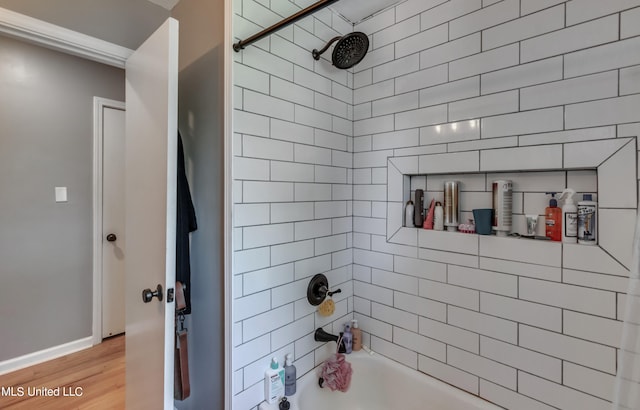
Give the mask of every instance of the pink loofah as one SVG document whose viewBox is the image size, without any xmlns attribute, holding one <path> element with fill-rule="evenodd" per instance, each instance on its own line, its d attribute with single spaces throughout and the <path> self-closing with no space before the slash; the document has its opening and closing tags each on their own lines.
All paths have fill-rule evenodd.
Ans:
<svg viewBox="0 0 640 410">
<path fill-rule="evenodd" d="M 349 389 L 352 372 L 351 364 L 345 360 L 345 354 L 337 353 L 334 354 L 325 361 L 321 371 L 321 377 L 323 380 L 322 384 L 328 386 L 333 391 L 338 390 L 345 392 Z"/>
</svg>

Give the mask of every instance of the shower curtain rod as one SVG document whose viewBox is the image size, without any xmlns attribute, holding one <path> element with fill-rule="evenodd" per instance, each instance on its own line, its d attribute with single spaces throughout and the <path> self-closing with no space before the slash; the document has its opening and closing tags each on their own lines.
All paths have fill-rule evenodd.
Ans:
<svg viewBox="0 0 640 410">
<path fill-rule="evenodd" d="M 250 37 L 245 40 L 241 40 L 234 44 L 233 47 L 234 51 L 238 52 L 243 49 L 248 45 L 278 30 L 296 22 L 301 19 L 338 1 L 339 0 L 321 0 L 302 10 L 290 16 Z"/>
</svg>

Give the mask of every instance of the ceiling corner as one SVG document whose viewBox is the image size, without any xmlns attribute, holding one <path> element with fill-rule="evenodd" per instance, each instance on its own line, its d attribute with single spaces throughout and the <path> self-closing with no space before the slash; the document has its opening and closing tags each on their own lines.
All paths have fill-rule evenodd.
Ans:
<svg viewBox="0 0 640 410">
<path fill-rule="evenodd" d="M 179 1 L 180 0 L 147 0 L 162 7 L 168 10 L 172 10 Z"/>
</svg>

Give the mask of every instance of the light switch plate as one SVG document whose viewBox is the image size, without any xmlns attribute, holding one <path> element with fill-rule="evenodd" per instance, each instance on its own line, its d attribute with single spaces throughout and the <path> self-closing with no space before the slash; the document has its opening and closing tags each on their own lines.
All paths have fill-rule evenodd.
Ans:
<svg viewBox="0 0 640 410">
<path fill-rule="evenodd" d="M 55 198 L 56 202 L 67 202 L 67 187 L 55 187 Z"/>
</svg>

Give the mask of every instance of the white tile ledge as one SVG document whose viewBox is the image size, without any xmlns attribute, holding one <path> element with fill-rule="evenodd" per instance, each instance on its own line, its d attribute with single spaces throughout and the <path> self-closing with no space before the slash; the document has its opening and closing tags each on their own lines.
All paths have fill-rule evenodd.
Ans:
<svg viewBox="0 0 640 410">
<path fill-rule="evenodd" d="M 455 232 L 428 230 L 421 228 L 411 228 L 401 227 L 386 241 L 394 244 L 412 246 L 417 246 L 422 249 L 442 251 L 468 256 L 470 255 L 502 260 L 592 272 L 628 277 L 630 271 L 619 259 L 613 256 L 599 245 L 594 246 L 577 244 L 567 244 L 560 242 L 513 237 L 499 237 L 492 235 L 484 235 Z"/>
<path fill-rule="evenodd" d="M 454 232 L 430 230 L 415 228 L 418 229 L 418 247 L 423 248 L 444 251 L 467 254 L 474 255 L 478 255 L 478 239 L 481 235 L 458 232 Z"/>
<path fill-rule="evenodd" d="M 562 243 L 542 240 L 536 240 L 521 238 L 499 237 L 487 235 L 480 237 L 480 256 L 513 261 L 546 265 L 556 267 L 561 267 L 562 259 Z"/>
<path fill-rule="evenodd" d="M 561 160 L 545 160 L 539 161 L 527 171 L 546 171 L 576 169 L 596 169 L 611 159 L 621 149 L 631 142 L 635 143 L 636 137 L 626 137 L 622 138 L 613 138 L 593 141 L 570 142 L 559 144 L 549 144 L 536 146 L 512 147 L 502 149 L 508 150 L 509 158 L 507 162 L 511 164 L 515 156 L 521 156 L 529 157 L 532 153 L 536 153 L 542 149 L 546 153 L 550 151 L 563 153 Z M 481 173 L 499 170 L 503 172 L 521 172 L 523 168 L 507 167 L 501 165 L 493 166 L 489 168 L 485 165 L 478 167 L 468 164 L 458 165 L 452 164 L 443 166 L 441 160 L 451 161 L 463 159 L 475 159 L 478 155 L 482 156 L 486 152 L 500 151 L 500 149 L 489 149 L 483 150 L 467 151 L 463 153 L 438 153 L 409 156 L 403 156 L 387 157 L 388 165 L 391 165 L 404 175 L 416 175 L 427 174 L 431 175 L 461 173 Z M 590 155 L 584 156 L 587 151 Z M 416 171 L 416 162 L 419 166 Z"/>
<path fill-rule="evenodd" d="M 629 270 L 599 246 L 595 246 L 575 244 L 564 244 L 563 249 L 563 268 L 589 272 L 601 273 L 625 277 L 629 277 Z"/>
<path fill-rule="evenodd" d="M 414 246 L 418 246 L 418 228 L 410 228 L 402 227 L 396 231 L 387 241 L 391 243 L 405 245 Z"/>
<path fill-rule="evenodd" d="M 563 163 L 565 169 L 597 168 L 609 160 L 611 157 L 635 138 L 617 138 L 613 139 L 606 139 L 602 140 L 568 143 L 564 143 L 564 156 Z"/>
</svg>

